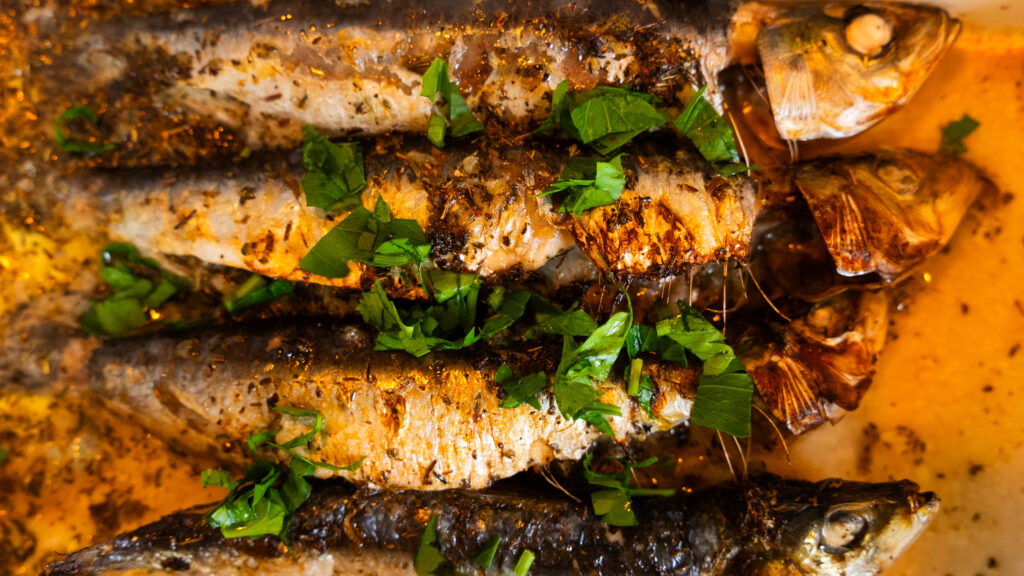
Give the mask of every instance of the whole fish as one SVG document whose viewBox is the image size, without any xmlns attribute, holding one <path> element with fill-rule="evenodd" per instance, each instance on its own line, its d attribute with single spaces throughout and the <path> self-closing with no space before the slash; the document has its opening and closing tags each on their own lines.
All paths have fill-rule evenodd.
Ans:
<svg viewBox="0 0 1024 576">
<path fill-rule="evenodd" d="M 540 410 L 524 404 L 514 409 L 502 408 L 494 372 L 505 361 L 518 373 L 555 372 L 558 350 L 541 344 L 530 350 L 471 350 L 448 353 L 435 352 L 418 359 L 404 352 L 375 352 L 373 334 L 360 326 L 303 320 L 281 321 L 202 329 L 178 334 L 109 342 L 94 353 L 89 364 L 93 391 L 161 437 L 194 450 L 221 453 L 226 442 L 243 441 L 252 434 L 279 427 L 282 440 L 302 434 L 300 425 L 271 409 L 275 406 L 299 406 L 320 411 L 326 420 L 327 438 L 309 457 L 341 467 L 367 457 L 357 471 L 317 472 L 391 487 L 433 490 L 456 487 L 480 488 L 521 471 L 557 459 L 579 459 L 601 432 L 583 420 L 563 420 L 548 390 L 540 394 Z M 608 418 L 617 439 L 664 430 L 687 422 L 697 386 L 697 372 L 674 363 L 648 362 L 656 391 L 649 416 L 615 377 L 603 386 L 600 401 L 620 408 L 622 416 Z"/>
<path fill-rule="evenodd" d="M 721 176 L 692 152 L 655 146 L 640 147 L 635 158 L 625 157 L 626 187 L 615 206 L 594 209 L 578 217 L 558 212 L 556 200 L 535 197 L 556 180 L 567 158 L 554 149 L 493 146 L 455 146 L 443 151 L 407 141 L 383 143 L 366 152 L 366 188 L 362 194 L 363 205 L 372 208 L 378 196 L 387 202 L 395 218 L 417 219 L 433 244 L 432 257 L 438 266 L 507 281 L 527 276 L 577 244 L 605 269 L 619 275 L 660 276 L 684 271 L 690 264 L 745 257 L 756 211 L 754 185 L 744 178 Z M 208 263 L 245 269 L 268 277 L 366 289 L 377 275 L 372 267 L 354 266 L 345 278 L 318 277 L 300 268 L 300 261 L 339 219 L 307 206 L 300 184 L 303 167 L 287 162 L 265 162 L 222 169 L 147 174 L 86 174 L 71 183 L 69 211 L 95 215 L 81 220 L 106 226 L 111 238 L 133 243 L 145 254 L 191 256 Z"/>
<path fill-rule="evenodd" d="M 815 483 L 765 476 L 748 483 L 721 485 L 668 498 L 636 498 L 633 504 L 640 525 L 627 528 L 609 527 L 591 511 L 589 504 L 551 496 L 454 490 L 441 492 L 380 492 L 332 484 L 318 487 L 290 524 L 287 547 L 274 537 L 224 539 L 219 530 L 203 525 L 202 509 L 180 512 L 106 542 L 73 553 L 47 567 L 46 576 L 153 575 L 171 573 L 185 575 L 216 574 L 228 576 L 321 574 L 414 575 L 413 558 L 429 519 L 436 517 L 437 548 L 457 574 L 511 573 L 521 553 L 529 549 L 536 556 L 529 573 L 533 576 L 577 574 L 604 575 L 767 576 L 786 574 L 807 576 L 874 575 L 888 567 L 928 525 L 939 509 L 939 499 L 909 481 L 874 484 L 827 480 Z M 482 569 L 472 560 L 494 534 L 502 537 L 490 571 Z"/>
<path fill-rule="evenodd" d="M 676 106 L 691 86 L 710 86 L 711 99 L 721 107 L 715 77 L 734 60 L 759 60 L 765 67 L 774 114 L 782 136 L 790 140 L 853 135 L 879 120 L 910 98 L 958 34 L 960 24 L 938 8 L 877 2 L 776 6 L 708 0 L 609 3 L 596 1 L 538 0 L 524 4 L 495 0 L 464 4 L 436 0 L 344 6 L 310 0 L 283 0 L 256 7 L 245 4 L 184 10 L 154 17 L 100 22 L 73 19 L 60 29 L 85 31 L 56 39 L 63 53 L 44 76 L 57 94 L 69 93 L 69 102 L 91 102 L 103 118 L 102 140 L 118 146 L 98 161 L 113 166 L 201 162 L 213 156 L 234 157 L 243 151 L 296 146 L 304 123 L 330 135 L 426 132 L 433 104 L 420 95 L 422 73 L 435 57 L 445 58 L 471 109 L 484 119 L 499 122 L 503 134 L 525 133 L 549 114 L 551 91 L 564 79 L 577 91 L 601 85 L 630 85 Z"/>
</svg>

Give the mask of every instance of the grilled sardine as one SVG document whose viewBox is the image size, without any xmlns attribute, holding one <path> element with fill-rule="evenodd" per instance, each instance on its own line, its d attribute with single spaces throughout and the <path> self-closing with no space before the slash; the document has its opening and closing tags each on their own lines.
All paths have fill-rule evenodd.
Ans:
<svg viewBox="0 0 1024 576">
<path fill-rule="evenodd" d="M 296 436 L 297 423 L 280 420 L 275 405 L 299 406 L 320 411 L 326 419 L 328 439 L 309 457 L 342 467 L 367 457 L 357 471 L 336 473 L 355 481 L 395 487 L 433 490 L 456 487 L 480 488 L 521 471 L 557 459 L 579 459 L 601 432 L 583 420 L 563 420 L 549 392 L 542 393 L 540 411 L 524 405 L 514 409 L 500 408 L 499 388 L 493 373 L 504 361 L 523 374 L 542 370 L 554 374 L 558 346 L 547 355 L 537 349 L 435 353 L 417 359 L 403 352 L 375 352 L 373 335 L 360 326 L 299 320 L 194 330 L 180 334 L 109 342 L 93 354 L 90 365 L 93 390 L 170 442 L 199 450 L 220 452 L 225 442 L 242 441 L 252 434 L 281 426 L 282 439 Z M 625 391 L 621 381 L 608 381 L 600 401 L 621 408 L 622 416 L 608 419 L 617 438 L 665 430 L 688 421 L 699 373 L 676 364 L 651 362 L 650 367 L 656 392 L 650 417 Z"/>
<path fill-rule="evenodd" d="M 184 511 L 92 547 L 80 550 L 49 566 L 46 576 L 152 575 L 163 574 L 245 576 L 268 576 L 308 574 L 397 576 L 414 574 L 413 557 L 429 519 L 436 516 L 437 547 L 458 574 L 511 573 L 520 554 L 527 549 L 537 555 L 529 573 L 533 576 L 577 574 L 606 575 L 765 576 L 783 574 L 811 576 L 877 574 L 899 556 L 928 524 L 939 509 L 939 499 L 908 481 L 872 484 L 828 480 L 818 483 L 784 480 L 767 476 L 742 484 L 726 484 L 669 498 L 638 499 L 633 503 L 641 525 L 628 528 L 611 528 L 593 514 L 587 503 L 573 502 L 563 497 L 463 491 L 427 492 L 383 492 L 355 490 L 342 485 L 320 486 L 297 513 L 290 527 L 287 547 L 273 537 L 224 539 L 219 531 L 203 524 L 202 510 Z M 493 534 L 502 538 L 491 573 L 471 561 Z"/>
</svg>

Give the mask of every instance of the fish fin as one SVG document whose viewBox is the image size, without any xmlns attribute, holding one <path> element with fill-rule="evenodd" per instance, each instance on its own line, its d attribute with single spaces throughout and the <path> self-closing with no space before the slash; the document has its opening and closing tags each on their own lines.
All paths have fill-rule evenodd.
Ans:
<svg viewBox="0 0 1024 576">
<path fill-rule="evenodd" d="M 785 424 L 793 433 L 799 434 L 823 424 L 827 419 L 822 408 L 814 371 L 803 363 L 789 356 L 769 352 L 753 362 L 743 359 L 762 399 L 775 417 Z"/>
<path fill-rule="evenodd" d="M 783 70 L 778 77 L 783 79 L 781 98 L 772 101 L 777 125 L 781 134 L 786 135 L 788 130 L 787 125 L 804 126 L 816 124 L 818 120 L 818 107 L 813 74 L 808 64 L 802 55 L 794 55 L 786 60 L 783 64 Z"/>
</svg>

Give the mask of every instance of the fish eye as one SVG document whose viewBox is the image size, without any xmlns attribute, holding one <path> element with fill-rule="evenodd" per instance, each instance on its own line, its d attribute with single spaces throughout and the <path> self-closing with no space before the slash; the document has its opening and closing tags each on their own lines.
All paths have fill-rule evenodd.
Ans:
<svg viewBox="0 0 1024 576">
<path fill-rule="evenodd" d="M 844 27 L 846 43 L 853 50 L 864 57 L 877 57 L 891 44 L 894 35 L 893 26 L 887 18 L 877 12 L 862 8 L 853 8 L 846 13 Z"/>
<path fill-rule="evenodd" d="M 831 554 L 841 554 L 849 551 L 849 548 L 861 540 L 868 525 L 867 521 L 862 515 L 846 510 L 839 510 L 828 515 L 821 529 L 821 545 L 824 552 Z"/>
</svg>

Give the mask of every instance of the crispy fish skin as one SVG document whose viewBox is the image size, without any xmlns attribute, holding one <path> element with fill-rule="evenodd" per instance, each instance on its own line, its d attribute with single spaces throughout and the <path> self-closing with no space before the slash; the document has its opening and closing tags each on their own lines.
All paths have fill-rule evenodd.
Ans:
<svg viewBox="0 0 1024 576">
<path fill-rule="evenodd" d="M 756 210 L 754 185 L 742 178 L 723 178 L 686 150 L 667 155 L 652 147 L 639 149 L 636 162 L 627 157 L 628 185 L 620 204 L 576 217 L 558 213 L 554 199 L 534 197 L 557 178 L 566 159 L 555 152 L 514 147 L 454 147 L 446 151 L 406 144 L 396 153 L 389 148 L 366 151 L 367 189 L 362 192 L 362 203 L 370 209 L 379 195 L 389 204 L 394 217 L 417 219 L 433 244 L 432 258 L 442 268 L 476 273 L 494 280 L 512 280 L 529 275 L 578 243 L 593 260 L 616 274 L 655 277 L 682 272 L 687 265 L 728 257 L 745 258 Z M 156 176 L 104 174 L 81 176 L 73 192 L 107 221 L 111 238 L 132 243 L 145 253 L 190 256 L 208 263 L 246 269 L 266 276 L 352 288 L 367 288 L 377 276 L 373 268 L 354 265 L 350 274 L 338 279 L 313 275 L 299 268 L 302 257 L 341 219 L 306 206 L 299 180 L 301 166 L 280 162 L 264 164 L 261 169 L 250 164 L 224 169 L 166 173 Z"/>
<path fill-rule="evenodd" d="M 623 575 L 665 574 L 695 576 L 795 574 L 806 575 L 875 574 L 891 563 L 920 533 L 938 510 L 939 499 L 907 481 L 875 485 L 831 480 L 815 483 L 763 476 L 750 483 L 721 485 L 697 492 L 668 498 L 638 498 L 633 502 L 641 524 L 625 529 L 610 527 L 592 513 L 588 505 L 558 497 L 492 492 L 386 492 L 350 488 L 339 484 L 318 486 L 310 500 L 297 512 L 289 531 L 290 549 L 272 537 L 224 539 L 218 530 L 203 525 L 201 510 L 178 513 L 107 542 L 74 553 L 48 567 L 46 576 L 193 574 L 255 575 L 340 574 L 413 575 L 413 557 L 428 519 L 436 515 L 439 550 L 460 574 L 485 574 L 471 559 L 493 534 L 503 537 L 491 571 L 509 575 L 521 552 L 529 549 L 537 555 L 529 574 L 536 576 L 572 574 Z"/>
<path fill-rule="evenodd" d="M 108 166 L 196 163 L 217 155 L 231 157 L 246 149 L 286 148 L 297 145 L 302 124 L 311 124 L 326 135 L 375 134 L 392 131 L 426 133 L 432 104 L 420 94 L 422 74 L 433 57 L 447 58 L 453 77 L 475 112 L 522 133 L 548 115 L 551 92 L 560 81 L 569 78 L 576 90 L 604 84 L 630 84 L 670 100 L 686 86 L 706 84 L 704 73 L 725 67 L 728 5 L 724 2 L 691 2 L 686 10 L 670 5 L 629 2 L 612 5 L 594 1 L 543 0 L 527 3 L 486 2 L 467 5 L 440 1 L 381 3 L 351 7 L 301 0 L 269 3 L 266 7 L 235 6 L 206 8 L 150 18 L 120 20 L 93 26 L 70 43 L 73 54 L 54 66 L 53 83 L 76 87 L 82 97 L 92 100 L 104 119 L 107 139 L 123 144 L 99 161 Z"/>
<path fill-rule="evenodd" d="M 533 466 L 559 459 L 579 459 L 600 432 L 585 421 L 566 421 L 559 413 L 549 392 L 540 394 L 541 410 L 524 405 L 514 409 L 500 408 L 499 388 L 493 374 L 504 361 L 522 374 L 542 370 L 552 375 L 556 359 L 535 358 L 537 351 L 462 351 L 458 353 L 433 353 L 417 360 L 404 352 L 375 352 L 373 334 L 359 326 L 297 320 L 197 330 L 180 334 L 109 342 L 93 354 L 89 365 L 92 390 L 118 410 L 137 417 L 144 426 L 173 443 L 201 451 L 220 451 L 224 442 L 243 441 L 253 433 L 281 427 L 280 440 L 302 434 L 302 426 L 272 410 L 275 405 L 313 408 L 324 414 L 328 436 L 309 456 L 313 459 L 344 467 L 366 456 L 358 471 L 336 473 L 356 482 L 428 490 L 458 487 L 479 488 Z M 640 436 L 687 422 L 698 379 L 695 370 L 651 361 L 652 377 L 657 391 L 650 418 L 614 379 L 602 387 L 602 401 L 620 407 L 623 415 L 609 420 L 616 437 Z M 336 474 L 320 469 L 323 476 Z"/>
</svg>

